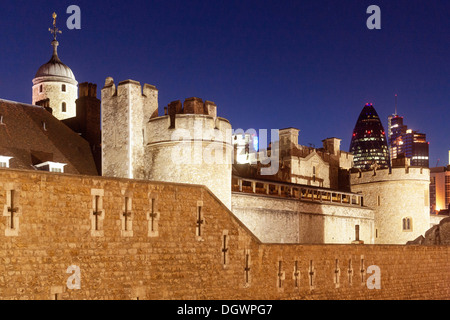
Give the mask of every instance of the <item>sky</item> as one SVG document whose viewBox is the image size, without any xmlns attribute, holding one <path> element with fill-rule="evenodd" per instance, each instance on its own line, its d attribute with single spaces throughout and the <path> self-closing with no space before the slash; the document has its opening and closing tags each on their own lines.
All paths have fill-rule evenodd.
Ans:
<svg viewBox="0 0 450 320">
<path fill-rule="evenodd" d="M 60 59 L 72 69 L 78 82 L 97 83 L 98 97 L 107 77 L 113 77 L 116 83 L 129 79 L 154 85 L 159 89 L 159 114 L 172 101 L 195 97 L 215 102 L 218 106 L 218 115 L 229 120 L 234 129 L 277 129 L 291 127 L 300 129 L 299 144 L 321 147 L 323 138 L 334 137 L 342 139 L 341 149 L 348 151 L 354 126 L 362 109 L 367 102 L 372 102 L 387 130 L 387 116 L 395 112 L 395 93 L 398 97 L 398 113 L 409 128 L 425 133 L 430 144 L 430 166 L 448 165 L 450 145 L 450 1 L 446 0 L 304 0 L 290 1 L 216 0 L 154 1 L 148 0 L 106 1 L 64 0 L 46 1 L 2 0 L 0 6 L 0 98 L 31 104 L 32 80 L 39 67 L 50 59 L 52 53 L 50 27 L 54 10 L 58 14 L 57 25 L 63 32 L 58 38 Z M 72 15 L 65 12 L 70 5 L 78 5 L 81 11 L 81 30 L 69 30 L 65 22 Z M 371 15 L 366 12 L 370 4 L 380 7 L 381 29 L 368 29 L 366 23 Z"/>
</svg>

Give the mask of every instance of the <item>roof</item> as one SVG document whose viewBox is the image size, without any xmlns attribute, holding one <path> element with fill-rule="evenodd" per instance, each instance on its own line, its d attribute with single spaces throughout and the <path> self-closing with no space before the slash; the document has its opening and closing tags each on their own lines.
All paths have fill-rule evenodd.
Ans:
<svg viewBox="0 0 450 320">
<path fill-rule="evenodd" d="M 2 122 L 0 125 L 0 156 L 13 157 L 10 161 L 10 168 L 37 170 L 34 166 L 48 161 L 67 164 L 64 168 L 64 173 L 88 175 L 98 175 L 94 160 L 90 148 L 89 143 L 56 118 L 42 107 L 0 99 L 0 119 L 2 116 Z"/>
<path fill-rule="evenodd" d="M 53 40 L 52 44 L 54 48 L 52 56 L 50 60 L 39 68 L 35 76 L 35 79 L 43 77 L 55 77 L 59 78 L 58 80 L 62 81 L 66 81 L 71 83 L 76 82 L 75 76 L 70 68 L 62 62 L 58 56 L 57 51 L 58 42 Z"/>
</svg>

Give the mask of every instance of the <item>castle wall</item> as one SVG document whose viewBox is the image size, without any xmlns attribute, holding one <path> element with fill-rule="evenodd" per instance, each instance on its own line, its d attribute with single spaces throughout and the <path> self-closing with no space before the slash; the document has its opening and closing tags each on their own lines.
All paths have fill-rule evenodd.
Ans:
<svg viewBox="0 0 450 320">
<path fill-rule="evenodd" d="M 146 123 L 158 109 L 158 92 L 156 88 L 147 84 L 142 88 L 139 82 L 131 80 L 123 81 L 119 83 L 116 90 L 113 78 L 107 78 L 102 93 L 102 170 L 104 176 L 133 178 L 140 179 L 144 177 L 145 168 L 144 150 Z"/>
<path fill-rule="evenodd" d="M 231 205 L 231 158 L 232 154 L 231 137 L 231 126 L 227 120 L 206 115 L 194 114 L 176 114 L 173 127 L 170 127 L 170 118 L 166 116 L 151 119 L 146 126 L 145 169 L 145 178 L 150 180 L 159 181 L 189 183 L 206 185 L 229 209 Z"/>
<path fill-rule="evenodd" d="M 347 205 L 318 203 L 272 197 L 261 195 L 242 194 L 235 191 L 232 195 L 232 211 L 263 243 L 291 243 L 314 244 L 335 243 L 348 244 L 355 240 L 355 225 L 359 225 L 359 239 L 367 244 L 373 243 L 374 229 L 374 216 L 371 209 Z"/>
<path fill-rule="evenodd" d="M 16 190 L 14 207 L 18 208 L 17 215 L 17 234 L 7 232 L 10 217 L 4 214 L 0 220 L 0 299 L 249 299 L 447 299 L 450 295 L 450 275 L 448 271 L 450 246 L 311 245 L 263 244 L 222 204 L 206 187 L 122 179 L 0 169 L 0 209 L 10 205 L 8 192 Z M 369 289 L 366 284 L 371 273 L 367 268 L 373 264 L 380 268 L 380 289 Z M 98 195 L 99 225 L 99 231 L 93 231 L 92 210 Z M 127 231 L 124 231 L 124 197 L 129 197 L 128 209 L 131 213 Z M 201 237 L 198 231 L 198 206 L 202 209 Z M 75 271 L 79 271 L 80 281 L 76 281 Z M 151 232 L 151 216 L 155 225 Z"/>
<path fill-rule="evenodd" d="M 352 192 L 362 192 L 366 206 L 373 208 L 375 216 L 375 243 L 386 244 L 404 244 L 415 239 L 426 232 L 430 226 L 429 199 L 429 192 L 430 174 L 429 169 L 421 168 L 413 168 L 393 168 L 391 173 L 386 169 L 376 171 L 376 175 L 371 171 L 351 174 L 351 186 Z M 410 230 L 404 230 L 403 221 L 406 218 L 410 218 L 412 222 Z"/>
<path fill-rule="evenodd" d="M 32 103 L 33 105 L 42 100 L 49 99 L 49 107 L 52 108 L 52 113 L 57 119 L 62 120 L 74 117 L 76 116 L 76 106 L 75 102 L 78 96 L 78 89 L 76 85 L 59 81 L 43 81 L 45 82 L 40 82 L 32 87 Z M 66 112 L 62 112 L 62 104 L 64 101 L 66 104 Z M 62 92 L 62 87 L 63 83 L 66 87 L 66 92 Z M 40 87 L 42 84 L 42 92 L 40 92 Z"/>
</svg>

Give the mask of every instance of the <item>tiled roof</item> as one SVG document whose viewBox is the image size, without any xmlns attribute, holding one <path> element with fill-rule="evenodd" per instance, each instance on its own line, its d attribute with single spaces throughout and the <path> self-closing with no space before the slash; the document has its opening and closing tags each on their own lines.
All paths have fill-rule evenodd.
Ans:
<svg viewBox="0 0 450 320">
<path fill-rule="evenodd" d="M 68 164 L 64 168 L 64 173 L 90 175 L 98 175 L 91 151 L 88 142 L 82 138 L 68 127 L 53 116 L 42 107 L 0 99 L 0 156 L 6 156 L 13 157 L 10 161 L 10 168 L 36 170 L 33 166 L 48 161 Z"/>
</svg>

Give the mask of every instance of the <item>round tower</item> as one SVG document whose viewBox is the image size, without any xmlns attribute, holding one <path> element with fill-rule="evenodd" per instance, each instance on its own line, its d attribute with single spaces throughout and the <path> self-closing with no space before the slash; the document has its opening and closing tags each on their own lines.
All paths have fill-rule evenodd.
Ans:
<svg viewBox="0 0 450 320">
<path fill-rule="evenodd" d="M 50 60 L 39 68 L 33 80 L 32 95 L 32 104 L 41 106 L 47 108 L 57 119 L 62 120 L 76 116 L 76 106 L 75 102 L 78 96 L 78 84 L 71 69 L 60 60 L 57 50 L 59 43 L 56 38 L 58 33 L 61 33 L 56 26 L 56 15 L 54 12 L 53 17 L 53 29 L 50 29 L 53 35 L 53 40 L 51 44 L 53 48 L 53 53 Z"/>
<path fill-rule="evenodd" d="M 146 178 L 151 180 L 204 185 L 210 189 L 212 193 L 229 208 L 231 208 L 231 180 L 232 168 L 231 164 L 233 148 L 231 142 L 232 131 L 230 122 L 223 118 L 217 117 L 217 107 L 213 102 L 207 101 L 203 102 L 200 98 L 190 98 L 185 100 L 184 105 L 178 100 L 169 104 L 164 116 L 154 117 L 147 122 L 145 144 Z"/>
<path fill-rule="evenodd" d="M 406 166 L 387 169 L 353 172 L 351 174 L 351 192 L 362 193 L 364 197 L 364 205 L 374 209 L 375 238 L 374 244 L 406 244 L 406 242 L 411 241 L 424 234 L 430 227 L 429 198 L 430 171 L 428 168 L 410 167 Z"/>
</svg>

